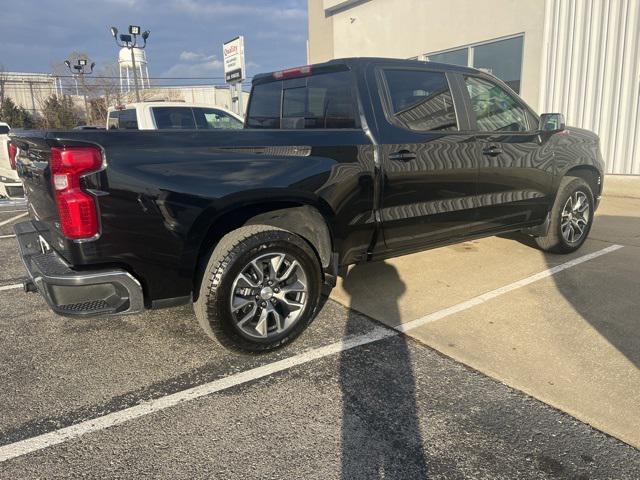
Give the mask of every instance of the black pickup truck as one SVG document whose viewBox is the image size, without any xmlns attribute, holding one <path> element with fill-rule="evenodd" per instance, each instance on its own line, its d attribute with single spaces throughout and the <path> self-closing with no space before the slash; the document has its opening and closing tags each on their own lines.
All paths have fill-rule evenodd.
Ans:
<svg viewBox="0 0 640 480">
<path fill-rule="evenodd" d="M 506 84 L 479 70 L 435 63 L 375 58 L 346 59 L 255 76 L 243 130 L 107 131 L 47 131 L 15 134 L 10 140 L 17 148 L 17 168 L 25 186 L 31 219 L 14 227 L 28 274 L 25 289 L 40 292 L 54 311 L 66 315 L 124 314 L 194 302 L 197 319 L 208 334 L 227 347 L 259 352 L 286 344 L 300 334 L 315 316 L 323 284 L 330 286 L 347 265 L 398 256 L 472 238 L 519 230 L 535 237 L 543 250 L 561 253 L 577 250 L 587 238 L 602 189 L 603 167 L 597 135 L 565 125 L 561 114 L 536 115 Z"/>
</svg>

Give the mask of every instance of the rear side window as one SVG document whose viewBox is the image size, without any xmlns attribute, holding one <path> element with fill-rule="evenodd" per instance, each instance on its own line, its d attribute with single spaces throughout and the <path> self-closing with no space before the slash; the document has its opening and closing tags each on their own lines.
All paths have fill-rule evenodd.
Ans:
<svg viewBox="0 0 640 480">
<path fill-rule="evenodd" d="M 190 107 L 152 107 L 152 111 L 156 126 L 157 129 L 195 129 L 196 127 L 194 116 Z"/>
<path fill-rule="evenodd" d="M 192 108 L 195 121 L 198 129 L 243 129 L 243 123 L 236 118 L 220 110 L 211 108 Z"/>
<path fill-rule="evenodd" d="M 138 129 L 138 125 L 136 113 L 136 109 L 129 109 L 125 110 L 119 110 L 113 111 L 109 113 L 108 124 L 108 129 Z"/>
<path fill-rule="evenodd" d="M 10 132 L 10 128 L 6 126 L 0 125 L 0 134 L 8 134 Z"/>
<path fill-rule="evenodd" d="M 388 89 L 394 120 L 406 128 L 415 131 L 447 131 L 458 130 L 458 125 L 451 91 L 445 73 L 416 70 L 397 70 L 385 70 L 384 74 Z"/>
<path fill-rule="evenodd" d="M 475 77 L 465 77 L 466 84 L 472 107 L 476 117 L 477 127 L 479 131 L 528 131 L 527 111 L 516 99 L 500 86 L 486 80 Z"/>
<path fill-rule="evenodd" d="M 248 115 L 247 124 L 249 128 L 315 129 L 334 129 L 357 128 L 359 124 L 351 72 L 347 71 L 317 74 L 307 77 L 296 78 L 256 85 L 253 90 Z"/>
</svg>

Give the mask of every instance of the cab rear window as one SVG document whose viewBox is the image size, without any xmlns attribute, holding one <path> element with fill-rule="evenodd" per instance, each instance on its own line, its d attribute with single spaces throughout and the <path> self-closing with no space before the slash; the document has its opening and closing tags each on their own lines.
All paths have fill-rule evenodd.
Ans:
<svg viewBox="0 0 640 480">
<path fill-rule="evenodd" d="M 288 129 L 338 129 L 359 127 L 352 75 L 351 71 L 339 71 L 258 84 L 253 87 L 247 118 L 247 128 Z"/>
<path fill-rule="evenodd" d="M 8 134 L 10 132 L 10 128 L 6 126 L 2 125 L 0 125 L 0 134 Z"/>
</svg>

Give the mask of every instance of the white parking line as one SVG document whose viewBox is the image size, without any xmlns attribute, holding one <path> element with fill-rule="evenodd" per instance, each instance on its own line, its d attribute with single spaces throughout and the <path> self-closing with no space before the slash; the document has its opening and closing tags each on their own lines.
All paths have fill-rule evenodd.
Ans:
<svg viewBox="0 0 640 480">
<path fill-rule="evenodd" d="M 13 285 L 0 286 L 0 291 L 10 290 L 15 289 L 23 288 L 23 285 L 21 284 L 11 284 Z"/>
<path fill-rule="evenodd" d="M 562 271 L 598 257 L 617 250 L 624 247 L 621 245 L 613 245 L 603 249 L 574 259 L 502 287 L 495 289 L 445 309 L 433 313 L 409 322 L 394 327 L 400 332 L 404 332 L 438 320 L 488 301 L 494 298 L 523 287 L 545 278 L 552 276 Z"/>
<path fill-rule="evenodd" d="M 15 237 L 15 234 L 10 234 L 12 235 L 0 235 L 0 239 L 4 239 L 13 238 Z"/>
<path fill-rule="evenodd" d="M 598 251 L 582 256 L 466 301 L 405 324 L 397 326 L 394 330 L 378 326 L 368 333 L 348 338 L 341 341 L 278 361 L 172 394 L 90 420 L 0 447 L 0 463 L 17 457 L 63 443 L 89 433 L 98 431 L 190 401 L 271 375 L 327 356 L 394 336 L 433 321 L 441 319 L 533 283 L 590 260 L 622 248 L 620 245 L 613 245 Z"/>
<path fill-rule="evenodd" d="M 0 226 L 3 226 L 10 223 L 27 215 L 28 215 L 28 212 L 25 212 L 10 218 L 1 222 L 0 221 Z"/>
</svg>

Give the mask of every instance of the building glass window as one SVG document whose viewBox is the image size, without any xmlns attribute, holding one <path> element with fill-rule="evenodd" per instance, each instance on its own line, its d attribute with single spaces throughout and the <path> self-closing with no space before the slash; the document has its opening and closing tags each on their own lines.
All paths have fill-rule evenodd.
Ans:
<svg viewBox="0 0 640 480">
<path fill-rule="evenodd" d="M 523 36 L 519 35 L 515 37 L 506 39 L 481 43 L 441 53 L 427 54 L 426 56 L 429 61 L 467 66 L 483 70 L 499 78 L 512 88 L 516 93 L 520 93 L 521 83 Z"/>
<path fill-rule="evenodd" d="M 520 85 L 522 61 L 523 36 L 481 45 L 473 47 L 474 51 L 473 56 L 473 67 L 484 70 L 500 79 L 516 92 L 520 93 Z"/>
<path fill-rule="evenodd" d="M 429 61 L 450 64 L 465 66 L 468 66 L 468 60 L 469 48 L 463 48 L 461 49 L 455 50 L 436 54 L 427 56 Z"/>
<path fill-rule="evenodd" d="M 446 78 L 445 73 L 416 70 L 386 70 L 385 75 L 393 110 L 394 118 L 406 128 L 417 131 L 443 131 L 458 130 L 456 116 L 451 92 Z"/>
</svg>

